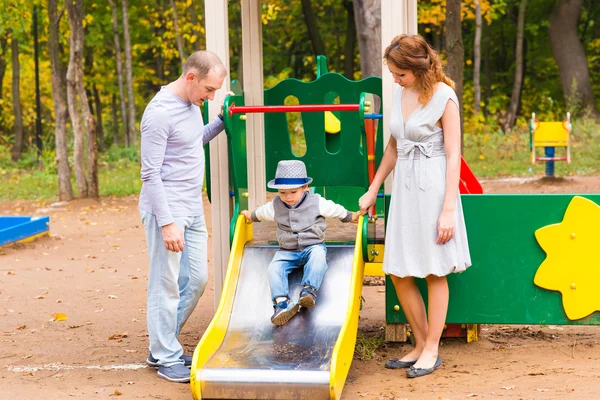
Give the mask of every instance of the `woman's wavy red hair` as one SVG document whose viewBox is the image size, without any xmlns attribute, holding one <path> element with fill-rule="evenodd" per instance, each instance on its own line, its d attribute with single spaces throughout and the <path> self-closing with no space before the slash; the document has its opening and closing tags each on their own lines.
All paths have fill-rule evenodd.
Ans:
<svg viewBox="0 0 600 400">
<path fill-rule="evenodd" d="M 402 34 L 395 37 L 386 49 L 384 53 L 384 57 L 385 62 L 394 66 L 399 69 L 412 71 L 416 75 L 420 91 L 419 102 L 425 105 L 433 96 L 435 84 L 442 81 L 454 89 L 454 82 L 443 72 L 443 64 L 438 53 L 430 46 L 424 38 L 418 35 L 414 35 Z"/>
</svg>

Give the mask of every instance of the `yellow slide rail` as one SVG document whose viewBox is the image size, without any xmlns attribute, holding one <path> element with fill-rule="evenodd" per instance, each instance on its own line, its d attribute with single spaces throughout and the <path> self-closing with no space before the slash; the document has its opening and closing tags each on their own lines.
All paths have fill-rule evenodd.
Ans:
<svg viewBox="0 0 600 400">
<path fill-rule="evenodd" d="M 223 284 L 223 289 L 217 310 L 205 333 L 196 348 L 193 356 L 190 382 L 192 394 L 195 400 L 201 400 L 201 377 L 197 375 L 220 347 L 225 337 L 231 314 L 240 271 L 241 263 L 245 244 L 253 238 L 253 234 L 252 225 L 246 224 L 244 216 L 240 215 L 237 220 L 225 280 Z M 203 349 L 202 353 L 199 349 Z"/>
<path fill-rule="evenodd" d="M 330 369 L 330 399 L 339 400 L 353 359 L 356 341 L 360 309 L 364 271 L 365 266 L 362 251 L 362 240 L 363 224 L 368 222 L 361 216 L 358 222 L 354 255 L 353 259 L 352 274 L 348 308 L 346 314 L 345 321 L 341 328 L 337 341 L 333 350 Z"/>
</svg>

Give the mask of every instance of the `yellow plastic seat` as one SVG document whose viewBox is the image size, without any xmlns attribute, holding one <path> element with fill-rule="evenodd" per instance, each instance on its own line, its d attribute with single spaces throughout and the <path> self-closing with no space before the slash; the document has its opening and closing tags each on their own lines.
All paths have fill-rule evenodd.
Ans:
<svg viewBox="0 0 600 400">
<path fill-rule="evenodd" d="M 570 165 L 570 136 L 571 130 L 570 113 L 567 113 L 567 118 L 561 122 L 541 122 L 535 119 L 535 113 L 533 113 L 530 123 L 530 133 L 531 161 L 533 165 L 538 161 L 565 161 Z M 536 154 L 536 147 L 562 147 L 566 148 L 566 157 L 538 157 Z"/>
</svg>

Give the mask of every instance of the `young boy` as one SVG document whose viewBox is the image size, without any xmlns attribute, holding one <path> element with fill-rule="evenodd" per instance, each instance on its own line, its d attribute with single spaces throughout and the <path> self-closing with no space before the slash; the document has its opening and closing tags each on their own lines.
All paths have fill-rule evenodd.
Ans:
<svg viewBox="0 0 600 400">
<path fill-rule="evenodd" d="M 268 183 L 268 188 L 278 189 L 278 195 L 270 202 L 258 208 L 252 213 L 246 210 L 242 211 L 248 223 L 264 221 L 277 221 L 277 237 L 280 247 L 268 268 L 269 283 L 274 306 L 274 313 L 270 319 L 273 324 L 280 326 L 288 322 L 298 311 L 300 305 L 309 308 L 315 306 L 317 294 L 327 268 L 326 257 L 326 247 L 324 243 L 325 218 L 337 218 L 344 222 L 356 222 L 360 213 L 349 212 L 343 207 L 308 190 L 308 186 L 313 180 L 307 176 L 305 164 L 297 160 L 279 161 L 276 172 L 276 178 Z M 289 296 L 288 275 L 292 270 L 304 266 L 303 285 L 298 302 L 291 301 Z"/>
</svg>

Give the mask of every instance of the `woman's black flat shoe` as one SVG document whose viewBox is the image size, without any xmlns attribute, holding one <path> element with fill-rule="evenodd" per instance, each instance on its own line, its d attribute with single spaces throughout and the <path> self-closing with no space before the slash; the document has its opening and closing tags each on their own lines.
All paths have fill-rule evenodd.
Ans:
<svg viewBox="0 0 600 400">
<path fill-rule="evenodd" d="M 413 366 L 409 367 L 411 368 L 406 372 L 408 378 L 414 378 L 424 376 L 430 374 L 440 367 L 442 364 L 441 358 L 438 356 L 435 363 L 433 367 L 429 368 L 416 368 Z"/>
<path fill-rule="evenodd" d="M 385 368 L 390 369 L 395 369 L 408 368 L 412 366 L 416 363 L 416 359 L 415 361 L 402 361 L 398 359 L 391 359 L 393 360 L 389 360 L 385 365 Z"/>
</svg>

